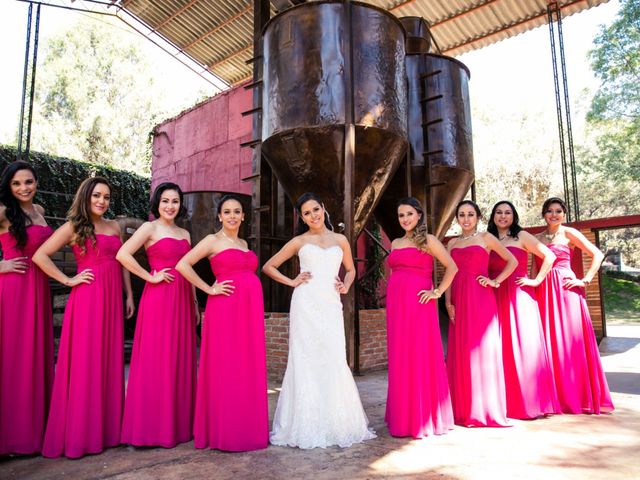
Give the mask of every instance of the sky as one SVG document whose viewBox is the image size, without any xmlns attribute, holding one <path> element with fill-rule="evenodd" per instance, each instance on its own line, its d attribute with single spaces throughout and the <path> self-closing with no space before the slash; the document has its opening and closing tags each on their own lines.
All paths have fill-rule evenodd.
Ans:
<svg viewBox="0 0 640 480">
<path fill-rule="evenodd" d="M 555 101 L 549 41 L 548 27 L 544 26 L 485 48 L 456 57 L 468 66 L 471 72 L 470 93 L 472 104 L 503 118 L 516 117 L 524 112 L 540 116 L 542 122 L 555 121 Z M 598 85 L 590 70 L 587 55 L 600 24 L 610 24 L 619 7 L 619 2 L 615 0 L 566 18 L 563 22 L 572 115 L 576 140 L 580 140 L 590 97 Z M 20 108 L 27 11 L 27 4 L 13 0 L 0 0 L 0 44 L 2 49 L 3 73 L 0 77 L 0 144 L 11 141 L 17 126 Z M 149 52 L 158 71 L 158 81 L 167 83 L 168 90 L 174 92 L 170 100 L 174 113 L 190 107 L 205 95 L 212 95 L 216 90 L 200 77 L 135 33 L 130 34 L 140 38 L 140 44 Z M 43 7 L 40 30 L 41 42 L 69 26 L 80 17 L 92 21 L 103 21 L 100 16 L 77 13 L 50 7 Z M 121 29 L 128 30 L 123 23 Z"/>
</svg>

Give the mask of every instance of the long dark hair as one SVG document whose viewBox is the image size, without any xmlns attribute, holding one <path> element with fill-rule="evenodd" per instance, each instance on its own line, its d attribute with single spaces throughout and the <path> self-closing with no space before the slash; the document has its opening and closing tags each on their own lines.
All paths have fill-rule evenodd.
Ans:
<svg viewBox="0 0 640 480">
<path fill-rule="evenodd" d="M 29 170 L 33 175 L 37 183 L 37 175 L 34 168 L 30 163 L 23 161 L 14 161 L 5 168 L 0 179 L 0 201 L 6 208 L 6 216 L 10 223 L 9 230 L 16 240 L 18 248 L 23 248 L 27 242 L 27 226 L 31 224 L 31 220 L 28 216 L 22 209 L 19 202 L 12 193 L 10 183 L 17 172 L 21 170 Z"/>
<path fill-rule="evenodd" d="M 427 227 L 425 221 L 425 216 L 423 207 L 417 199 L 413 197 L 405 197 L 397 202 L 396 209 L 403 205 L 410 206 L 416 210 L 420 215 L 417 225 L 414 229 L 412 241 L 420 250 L 425 251 L 427 250 Z"/>
<path fill-rule="evenodd" d="M 111 192 L 111 186 L 105 178 L 101 177 L 91 177 L 84 180 L 79 187 L 74 197 L 72 204 L 67 213 L 67 220 L 71 223 L 75 235 L 75 239 L 74 243 L 79 246 L 83 253 L 86 251 L 85 243 L 89 238 L 92 242 L 94 247 L 96 242 L 95 231 L 95 227 L 91 221 L 90 212 L 90 206 L 91 196 L 95 187 L 99 184 L 103 184 L 107 186 Z"/>
<path fill-rule="evenodd" d="M 187 212 L 186 206 L 184 205 L 183 196 L 183 192 L 177 184 L 170 182 L 164 182 L 157 186 L 153 193 L 151 201 L 150 213 L 156 218 L 160 218 L 159 207 L 162 193 L 168 190 L 172 190 L 177 192 L 179 196 L 180 203 L 180 207 L 176 216 L 176 219 L 183 217 Z"/>
<path fill-rule="evenodd" d="M 509 228 L 508 235 L 517 240 L 519 232 L 524 229 L 519 225 L 519 216 L 515 207 L 509 200 L 503 200 L 498 202 L 493 206 L 490 217 L 488 221 L 487 231 L 492 234 L 496 237 L 499 237 L 498 229 L 495 223 L 494 219 L 496 211 L 499 205 L 505 204 L 512 210 L 513 216 L 513 220 L 512 224 Z"/>
<path fill-rule="evenodd" d="M 302 205 L 311 200 L 315 201 L 321 205 L 324 209 L 324 204 L 318 195 L 314 193 L 310 192 L 306 192 L 299 197 L 296 201 L 295 208 L 298 214 L 298 221 L 296 231 L 296 235 L 300 235 L 304 233 L 309 230 L 309 226 L 303 221 L 301 209 Z M 333 231 L 334 229 L 329 217 L 329 213 L 325 210 L 324 220 L 324 224 L 329 230 Z"/>
</svg>

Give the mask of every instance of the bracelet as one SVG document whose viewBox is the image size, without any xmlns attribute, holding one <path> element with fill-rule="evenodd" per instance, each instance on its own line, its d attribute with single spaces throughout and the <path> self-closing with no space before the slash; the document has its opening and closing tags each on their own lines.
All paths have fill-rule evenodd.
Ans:
<svg viewBox="0 0 640 480">
<path fill-rule="evenodd" d="M 501 284 L 497 279 L 495 279 L 491 281 L 494 283 L 494 288 L 499 288 Z"/>
<path fill-rule="evenodd" d="M 583 278 L 582 281 L 585 285 L 589 285 L 591 282 L 592 281 L 585 278 Z"/>
<path fill-rule="evenodd" d="M 434 294 L 435 294 L 437 298 L 440 298 L 442 294 L 438 288 L 435 288 L 432 290 Z"/>
</svg>

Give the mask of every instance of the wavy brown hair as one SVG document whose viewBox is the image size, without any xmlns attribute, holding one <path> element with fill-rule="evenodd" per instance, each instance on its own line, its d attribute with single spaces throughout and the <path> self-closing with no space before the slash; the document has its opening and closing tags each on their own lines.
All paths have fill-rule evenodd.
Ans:
<svg viewBox="0 0 640 480">
<path fill-rule="evenodd" d="M 91 196 L 95 187 L 99 184 L 103 184 L 107 186 L 111 192 L 111 186 L 105 178 L 101 177 L 91 177 L 84 180 L 79 187 L 76 193 L 71 206 L 67 213 L 67 219 L 72 225 L 75 235 L 74 244 L 80 247 L 83 253 L 86 251 L 86 241 L 91 240 L 93 247 L 96 243 L 95 228 L 91 220 L 90 211 L 90 206 Z"/>
<path fill-rule="evenodd" d="M 413 236 L 411 239 L 418 249 L 424 252 L 428 251 L 427 239 L 428 232 L 425 220 L 424 209 L 419 201 L 413 197 L 406 197 L 397 202 L 397 208 L 404 205 L 413 207 L 418 213 L 420 217 L 416 226 L 413 232 Z"/>
</svg>

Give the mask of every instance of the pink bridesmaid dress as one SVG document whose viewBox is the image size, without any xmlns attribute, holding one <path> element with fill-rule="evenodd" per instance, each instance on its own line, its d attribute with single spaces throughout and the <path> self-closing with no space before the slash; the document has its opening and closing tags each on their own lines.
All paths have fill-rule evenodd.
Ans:
<svg viewBox="0 0 640 480">
<path fill-rule="evenodd" d="M 158 271 L 168 267 L 175 279 L 172 283 L 146 284 L 139 306 L 124 412 L 121 442 L 137 446 L 160 446 L 169 448 L 192 439 L 192 430 L 195 399 L 196 373 L 196 352 L 194 300 L 191 286 L 174 268 L 176 264 L 190 249 L 189 241 L 166 237 L 156 242 L 147 249 L 147 255 L 152 271 Z"/>
<path fill-rule="evenodd" d="M 53 233 L 49 226 L 32 225 L 27 227 L 27 244 L 19 249 L 13 234 L 6 232 L 0 235 L 0 243 L 5 260 L 26 256 L 29 264 L 26 273 L 12 273 L 0 274 L 0 455 L 11 454 L 31 454 L 41 451 L 53 380 L 53 336 L 50 291 L 48 278 L 30 259 L 34 252 Z"/>
<path fill-rule="evenodd" d="M 519 286 L 516 282 L 517 278 L 528 276 L 528 251 L 509 245 L 508 250 L 518 259 L 518 267 L 495 291 L 501 329 L 503 362 L 506 388 L 507 417 L 519 419 L 530 419 L 552 413 L 560 413 L 552 372 L 546 349 L 539 311 L 533 287 Z M 489 277 L 494 278 L 501 273 L 507 263 L 494 252 L 490 252 Z"/>
<path fill-rule="evenodd" d="M 229 451 L 246 451 L 266 448 L 269 438 L 265 333 L 264 328 L 264 309 L 261 283 L 255 272 L 258 266 L 257 256 L 253 252 L 236 249 L 226 249 L 209 260 L 217 281 L 232 280 L 236 290 L 229 296 L 209 296 L 204 316 L 197 389 L 194 429 L 194 444 L 196 448 L 208 448 Z"/>
<path fill-rule="evenodd" d="M 122 270 L 115 257 L 122 244 L 118 236 L 96 234 L 96 243 L 93 247 L 91 240 L 87 240 L 85 253 L 75 244 L 73 250 L 79 271 L 90 268 L 93 272 L 95 279 L 91 284 L 81 284 L 73 288 L 66 306 L 59 349 L 51 404 L 42 453 L 46 457 L 59 457 L 78 458 L 88 454 L 100 453 L 104 448 L 120 445 L 124 382 Z"/>
<path fill-rule="evenodd" d="M 536 291 L 544 329 L 546 345 L 550 358 L 557 392 L 562 412 L 574 414 L 585 413 L 599 414 L 605 412 L 611 412 L 614 408 L 606 379 L 601 364 L 599 351 L 584 294 L 584 289 L 579 287 L 568 289 L 563 286 L 563 279 L 576 277 L 571 268 L 571 249 L 568 245 L 551 244 L 547 246 L 556 254 L 557 259 L 548 275 Z"/>
<path fill-rule="evenodd" d="M 506 399 L 499 324 L 495 297 L 492 287 L 482 287 L 475 278 L 480 275 L 488 276 L 489 253 L 483 246 L 473 245 L 462 248 L 452 248 L 451 255 L 459 270 L 452 284 L 451 300 L 455 308 L 454 322 L 450 322 L 447 355 L 447 368 L 452 398 L 455 423 L 468 427 L 479 426 L 501 427 L 510 425 L 506 417 Z"/>
<path fill-rule="evenodd" d="M 453 428 L 454 421 L 437 311 L 437 299 L 424 304 L 419 303 L 418 291 L 432 289 L 433 256 L 412 247 L 393 250 L 389 256 L 389 265 L 392 270 L 387 289 L 388 394 L 385 417 L 391 436 L 420 438 L 431 435 L 441 435 Z"/>
</svg>

